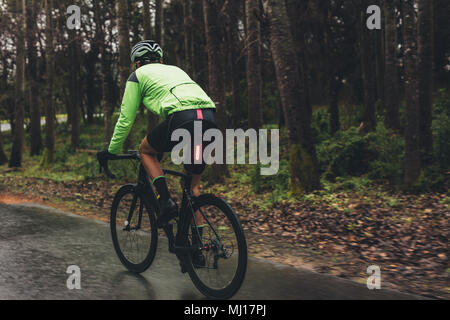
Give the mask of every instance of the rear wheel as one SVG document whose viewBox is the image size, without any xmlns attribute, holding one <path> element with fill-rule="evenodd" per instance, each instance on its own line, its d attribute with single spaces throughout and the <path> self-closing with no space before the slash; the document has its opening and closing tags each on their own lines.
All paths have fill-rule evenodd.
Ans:
<svg viewBox="0 0 450 320">
<path fill-rule="evenodd" d="M 127 185 L 120 188 L 114 199 L 111 210 L 110 219 L 110 226 L 112 239 L 115 250 L 122 264 L 131 272 L 140 273 L 148 269 L 152 263 L 156 253 L 158 234 L 154 213 L 151 211 L 151 207 L 145 203 L 145 201 L 139 192 L 137 192 L 135 185 Z"/>
<path fill-rule="evenodd" d="M 215 299 L 227 299 L 232 297 L 240 288 L 244 280 L 247 266 L 247 247 L 244 233 L 237 216 L 233 209 L 223 200 L 212 195 L 203 195 L 195 199 L 194 209 L 197 212 L 196 219 L 197 228 L 192 220 L 188 229 L 186 242 L 190 245 L 202 246 L 202 249 L 193 252 L 186 257 L 186 268 L 194 284 L 198 290 L 208 297 Z M 198 218 L 201 214 L 202 218 Z"/>
</svg>

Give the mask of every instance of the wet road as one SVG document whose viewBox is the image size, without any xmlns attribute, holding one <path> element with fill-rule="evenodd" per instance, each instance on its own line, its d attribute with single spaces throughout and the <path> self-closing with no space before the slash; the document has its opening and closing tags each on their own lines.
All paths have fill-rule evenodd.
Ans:
<svg viewBox="0 0 450 320">
<path fill-rule="evenodd" d="M 168 253 L 166 239 L 160 239 L 158 252 L 152 267 L 140 276 L 127 273 L 116 256 L 111 242 L 108 225 L 103 223 L 33 204 L 19 205 L 8 205 L 0 204 L 0 299 L 201 299 L 205 298 L 195 288 L 186 274 L 181 274 L 175 256 Z M 411 299 L 418 297 L 386 290 L 368 290 L 366 286 L 342 279 L 284 266 L 259 259 L 250 258 L 246 279 L 235 299 Z M 78 265 L 81 270 L 81 290 L 67 290 L 66 281 L 69 276 L 66 271 L 69 265 Z"/>
</svg>

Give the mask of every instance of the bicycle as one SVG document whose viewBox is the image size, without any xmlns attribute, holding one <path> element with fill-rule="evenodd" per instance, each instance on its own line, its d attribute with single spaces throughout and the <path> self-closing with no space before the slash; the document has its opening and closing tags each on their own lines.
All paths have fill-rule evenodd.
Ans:
<svg viewBox="0 0 450 320">
<path fill-rule="evenodd" d="M 224 200 L 213 195 L 209 194 L 194 196 L 190 190 L 192 175 L 169 170 L 163 169 L 164 174 L 181 178 L 183 195 L 178 215 L 174 220 L 177 231 L 174 235 L 174 224 L 167 224 L 163 229 L 168 240 L 169 252 L 176 255 L 180 263 L 182 273 L 188 273 L 196 288 L 208 298 L 219 299 L 228 299 L 235 295 L 243 283 L 247 267 L 247 248 L 245 236 L 238 217 L 230 205 Z M 140 162 L 137 183 L 124 185 L 116 192 L 112 205 L 110 215 L 110 228 L 114 248 L 122 264 L 130 271 L 136 273 L 142 273 L 150 267 L 156 254 L 158 238 L 158 230 L 156 220 L 160 210 L 156 194 L 144 168 Z M 118 155 L 109 160 L 132 160 L 141 161 L 140 154 L 136 151 L 130 151 L 126 154 Z M 108 161 L 100 164 L 100 170 L 104 169 L 106 175 L 111 178 L 115 177 L 111 172 L 108 166 Z M 125 239 L 125 246 L 120 242 Z"/>
</svg>

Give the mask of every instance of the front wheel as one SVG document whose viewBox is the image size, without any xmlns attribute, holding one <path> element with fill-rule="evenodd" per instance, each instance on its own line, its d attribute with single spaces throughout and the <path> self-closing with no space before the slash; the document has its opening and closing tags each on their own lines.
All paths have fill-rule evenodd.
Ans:
<svg viewBox="0 0 450 320">
<path fill-rule="evenodd" d="M 187 232 L 187 241 L 189 245 L 201 248 L 186 257 L 186 266 L 190 277 L 197 289 L 209 298 L 218 299 L 227 299 L 236 294 L 244 280 L 247 267 L 247 248 L 245 236 L 237 215 L 227 202 L 212 195 L 202 195 L 194 201 L 195 220 L 190 218 L 190 225 Z"/>
<path fill-rule="evenodd" d="M 153 208 L 148 205 L 142 196 L 138 191 L 135 185 L 125 185 L 117 192 L 112 205 L 110 216 L 110 226 L 112 239 L 115 250 L 122 264 L 130 271 L 136 273 L 141 273 L 148 269 L 152 263 L 156 253 L 158 236 L 157 228 L 154 213 L 150 210 Z"/>
</svg>

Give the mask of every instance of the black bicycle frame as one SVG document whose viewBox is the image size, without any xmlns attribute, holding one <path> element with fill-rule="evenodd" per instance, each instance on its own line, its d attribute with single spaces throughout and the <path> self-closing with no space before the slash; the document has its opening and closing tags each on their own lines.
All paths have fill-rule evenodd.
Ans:
<svg viewBox="0 0 450 320">
<path fill-rule="evenodd" d="M 198 226 L 197 225 L 193 203 L 195 203 L 195 198 L 192 194 L 191 189 L 192 176 L 190 174 L 186 174 L 166 169 L 163 169 L 164 174 L 179 177 L 183 179 L 183 194 L 178 224 L 178 228 L 176 236 L 173 235 L 172 228 L 163 228 L 168 238 L 171 251 L 176 253 L 190 251 L 201 249 L 201 248 L 188 247 L 184 242 L 183 235 L 187 234 L 191 216 L 192 216 L 194 227 Z M 160 211 L 159 201 L 158 203 L 155 192 L 149 179 L 146 171 L 141 162 L 140 164 L 138 178 L 138 182 L 135 190 L 145 199 L 149 201 L 148 204 L 154 207 L 157 215 L 159 217 Z M 140 156 L 136 151 L 131 151 L 127 154 L 113 156 L 115 157 L 109 160 L 137 160 L 142 161 Z M 113 178 L 115 177 L 108 168 L 108 161 L 102 162 L 99 159 L 100 165 L 100 171 L 103 167 L 107 176 Z M 138 198 L 134 198 L 128 216 L 128 221 L 131 221 L 136 204 Z M 142 204 L 140 204 L 137 229 L 139 229 L 141 224 L 143 211 Z M 199 229 L 195 228 L 197 234 Z M 189 210 L 191 214 L 188 213 Z M 201 238 L 199 234 L 197 235 Z"/>
<path fill-rule="evenodd" d="M 184 242 L 183 235 L 186 232 L 189 225 L 189 219 L 192 217 L 196 226 L 195 215 L 193 209 L 188 207 L 192 205 L 194 198 L 191 191 L 192 176 L 171 170 L 163 169 L 164 174 L 180 177 L 183 179 L 183 194 L 178 224 L 177 234 L 175 236 L 169 228 L 164 228 L 167 238 L 168 236 L 169 244 L 175 253 L 194 250 L 197 248 L 187 247 Z M 157 200 L 155 192 L 151 184 L 146 171 L 142 164 L 140 164 L 138 178 L 137 191 L 149 200 L 149 204 L 155 208 L 157 215 L 159 215 L 160 211 L 159 203 Z M 142 212 L 139 212 L 139 221 L 141 221 Z M 192 211 L 191 215 L 187 212 Z M 131 217 L 129 217 L 130 222 Z"/>
</svg>

